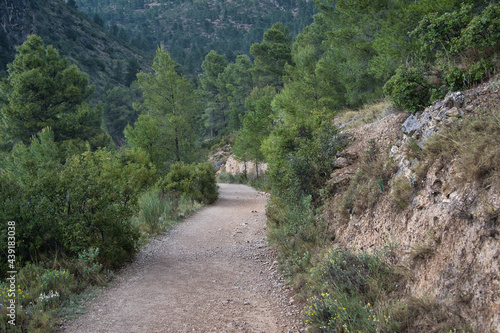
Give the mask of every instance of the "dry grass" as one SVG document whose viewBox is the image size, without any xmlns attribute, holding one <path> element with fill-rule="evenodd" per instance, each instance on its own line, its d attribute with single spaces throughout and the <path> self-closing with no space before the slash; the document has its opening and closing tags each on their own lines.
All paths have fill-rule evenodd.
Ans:
<svg viewBox="0 0 500 333">
<path fill-rule="evenodd" d="M 335 122 L 339 124 L 347 124 L 346 129 L 358 128 L 366 124 L 369 124 L 375 122 L 383 117 L 383 116 L 392 111 L 392 105 L 390 101 L 386 100 L 383 100 L 373 104 L 366 105 L 361 108 L 357 110 L 353 110 L 347 109 L 343 111 L 336 117 Z"/>
<path fill-rule="evenodd" d="M 388 188 L 388 183 L 397 168 L 393 160 L 388 157 L 388 148 L 381 148 L 376 143 L 374 139 L 369 141 L 369 146 L 364 155 L 354 176 L 345 190 L 334 199 L 335 203 L 336 211 L 339 215 L 345 218 L 348 216 L 348 212 L 352 212 L 359 213 L 374 206 L 378 201 L 380 197 Z"/>
<path fill-rule="evenodd" d="M 400 176 L 395 178 L 392 184 L 392 193 L 391 191 L 392 200 L 398 209 L 403 210 L 407 208 L 411 203 L 413 195 L 411 186 L 410 182 L 408 178 L 404 176 Z"/>
<path fill-rule="evenodd" d="M 411 248 L 410 256 L 411 260 L 424 259 L 428 257 L 434 253 L 435 249 L 435 247 L 433 243 L 426 241 L 412 245 Z"/>
<path fill-rule="evenodd" d="M 472 116 L 454 124 L 447 130 L 436 134 L 427 141 L 424 147 L 424 152 L 427 160 L 435 160 L 441 158 L 449 163 L 453 162 L 453 167 L 456 172 L 455 180 L 460 184 L 473 183 L 477 183 L 480 185 L 486 185 L 491 183 L 500 179 L 500 110 L 478 111 Z"/>
</svg>

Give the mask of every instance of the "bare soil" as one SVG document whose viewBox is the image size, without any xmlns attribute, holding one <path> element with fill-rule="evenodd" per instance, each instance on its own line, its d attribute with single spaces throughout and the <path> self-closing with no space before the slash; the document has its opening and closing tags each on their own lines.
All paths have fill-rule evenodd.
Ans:
<svg viewBox="0 0 500 333">
<path fill-rule="evenodd" d="M 266 237 L 265 196 L 248 186 L 220 184 L 220 197 L 216 204 L 203 209 L 163 235 L 159 236 L 142 249 L 133 263 L 118 274 L 111 287 L 106 289 L 89 305 L 87 313 L 63 325 L 63 333 L 105 332 L 300 332 L 304 331 L 300 316 L 300 308 L 295 305 L 290 290 L 277 272 L 274 252 L 267 244 Z"/>
</svg>

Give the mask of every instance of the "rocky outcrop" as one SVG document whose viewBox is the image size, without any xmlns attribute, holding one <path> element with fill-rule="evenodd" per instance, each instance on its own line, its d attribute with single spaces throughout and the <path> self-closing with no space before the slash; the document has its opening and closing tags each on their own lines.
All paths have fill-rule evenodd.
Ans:
<svg viewBox="0 0 500 333">
<path fill-rule="evenodd" d="M 227 145 L 213 152 L 209 158 L 209 160 L 212 164 L 217 170 L 217 174 L 226 173 L 230 174 L 234 176 L 240 175 L 246 173 L 250 180 L 251 179 L 257 177 L 257 172 L 259 176 L 267 171 L 267 163 L 261 163 L 247 162 L 239 161 L 231 151 L 231 147 Z"/>
<path fill-rule="evenodd" d="M 238 161 L 235 156 L 231 154 L 226 161 L 226 162 L 219 170 L 219 172 L 224 172 L 229 173 L 233 175 L 247 173 L 248 177 L 252 178 L 262 174 L 267 171 L 267 165 L 264 163 L 242 162 Z"/>
<path fill-rule="evenodd" d="M 376 122 L 357 129 L 345 131 L 354 140 L 335 161 L 337 168 L 331 176 L 331 186 L 347 186 L 360 166 L 361 159 L 370 139 L 375 140 L 387 153 L 395 168 L 390 184 L 401 178 L 412 186 L 410 205 L 404 209 L 397 208 L 391 198 L 393 189 L 385 189 L 373 207 L 360 211 L 353 211 L 343 215 L 332 205 L 325 215 L 329 222 L 336 244 L 368 251 L 389 247 L 395 248 L 401 265 L 409 276 L 408 292 L 416 297 L 431 296 L 447 306 L 452 312 L 472 323 L 476 332 L 500 332 L 500 225 L 499 221 L 500 203 L 500 184 L 494 182 L 486 186 L 469 183 L 457 182 L 459 176 L 451 163 L 445 163 L 440 160 L 428 161 L 429 165 L 424 175 L 415 175 L 418 160 L 408 155 L 406 148 L 412 139 L 422 148 L 428 138 L 439 133 L 455 122 L 463 121 L 477 110 L 494 108 L 498 109 L 500 105 L 500 86 L 495 82 L 462 92 L 453 92 L 416 115 L 391 114 Z"/>
</svg>

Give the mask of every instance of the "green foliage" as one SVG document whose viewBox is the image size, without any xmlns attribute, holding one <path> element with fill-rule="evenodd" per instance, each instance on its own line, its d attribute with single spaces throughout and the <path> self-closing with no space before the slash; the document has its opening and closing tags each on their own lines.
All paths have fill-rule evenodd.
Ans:
<svg viewBox="0 0 500 333">
<path fill-rule="evenodd" d="M 384 258 L 382 254 L 355 253 L 350 250 L 330 248 L 321 261 L 311 269 L 311 285 L 317 288 L 314 292 L 315 296 L 310 297 L 305 312 L 308 323 L 314 327 L 321 328 L 326 332 L 353 331 L 371 332 L 390 331 L 398 330 L 400 326 L 387 311 L 378 307 L 384 305 L 385 297 L 389 297 L 400 277 L 391 272 L 392 268 L 384 262 Z"/>
<path fill-rule="evenodd" d="M 281 22 L 276 23 L 268 30 L 264 34 L 263 40 L 261 44 L 256 43 L 251 46 L 250 51 L 251 55 L 255 57 L 254 64 L 251 70 L 254 83 L 259 87 L 264 87 L 268 85 L 274 87 L 282 87 L 284 70 L 286 64 L 292 64 L 291 47 L 291 37 L 288 29 Z"/>
<path fill-rule="evenodd" d="M 500 24 L 499 14 L 500 5 L 492 3 L 480 12 L 481 8 L 477 3 L 462 4 L 460 7 L 454 6 L 450 12 L 432 12 L 425 15 L 410 35 L 414 40 L 419 49 L 415 54 L 415 59 L 424 59 L 426 70 L 416 69 L 407 65 L 399 68 L 396 73 L 385 85 L 384 91 L 398 107 L 414 112 L 423 107 L 433 100 L 443 96 L 446 90 L 460 90 L 468 88 L 474 84 L 486 79 L 500 66 L 497 59 L 498 47 L 500 43 L 500 35 L 497 31 Z M 437 82 L 432 87 L 426 79 L 433 72 L 442 77 L 443 82 Z"/>
<path fill-rule="evenodd" d="M 85 153 L 80 156 L 75 156 L 67 161 L 60 178 L 66 186 L 62 189 L 66 195 L 65 208 L 63 212 L 69 215 L 65 221 L 68 229 L 65 234 L 65 245 L 73 252 L 79 252 L 87 248 L 94 247 L 100 249 L 99 259 L 107 267 L 115 268 L 132 257 L 136 250 L 137 232 L 128 221 L 129 217 L 133 215 L 136 210 L 138 195 L 142 189 L 151 185 L 154 178 L 154 170 L 148 165 L 145 156 L 139 151 L 127 151 L 121 156 L 114 156 L 110 153 L 100 150 L 94 153 Z"/>
<path fill-rule="evenodd" d="M 261 41 L 263 32 L 270 28 L 276 22 L 280 21 L 290 27 L 291 32 L 295 35 L 305 26 L 311 22 L 316 9 L 313 1 L 298 0 L 282 1 L 276 3 L 254 0 L 242 1 L 216 1 L 212 2 L 190 1 L 157 1 L 154 6 L 145 5 L 143 1 L 134 1 L 114 0 L 97 2 L 82 0 L 77 0 L 80 10 L 92 18 L 96 12 L 104 20 L 107 27 L 116 24 L 129 32 L 133 45 L 139 49 L 149 52 L 154 51 L 162 41 L 170 51 L 173 58 L 182 65 L 189 77 L 194 77 L 201 72 L 199 65 L 203 62 L 203 58 L 211 49 L 224 56 L 229 61 L 235 61 L 235 55 L 249 54 L 250 45 Z"/>
<path fill-rule="evenodd" d="M 127 126 L 124 133 L 130 146 L 140 148 L 149 153 L 152 161 L 161 174 L 166 174 L 170 165 L 177 162 L 191 162 L 197 158 L 195 150 L 197 125 L 196 113 L 199 106 L 192 87 L 185 77 L 180 75 L 176 71 L 176 64 L 162 45 L 157 50 L 152 67 L 155 72 L 147 74 L 143 73 L 138 74 L 139 85 L 144 97 L 144 102 L 134 104 L 134 108 L 142 112 L 134 126 Z"/>
<path fill-rule="evenodd" d="M 9 76 L 0 86 L 2 123 L 1 124 L 1 132 L 5 139 L 14 142 L 29 143 L 31 137 L 46 127 L 51 127 L 54 132 L 56 142 L 60 142 L 74 139 L 89 140 L 100 134 L 101 110 L 85 105 L 85 101 L 94 90 L 88 87 L 88 76 L 80 72 L 75 65 L 70 65 L 67 59 L 60 57 L 58 52 L 51 46 L 45 47 L 41 38 L 35 35 L 28 37 L 27 41 L 18 48 L 18 53 L 12 63 L 8 65 L 9 71 Z"/>
<path fill-rule="evenodd" d="M 199 75 L 199 93 L 203 100 L 205 105 L 204 119 L 206 128 L 210 131 L 211 136 L 226 134 L 226 126 L 228 125 L 229 111 L 229 103 L 226 97 L 222 93 L 223 86 L 219 82 L 219 77 L 224 71 L 227 65 L 225 58 L 223 56 L 212 50 L 206 56 L 201 66 L 203 70 L 203 73 Z"/>
<path fill-rule="evenodd" d="M 416 29 L 411 33 L 416 36 L 422 52 L 429 57 L 438 56 L 447 56 L 458 49 L 460 43 L 461 31 L 465 27 L 472 17 L 471 13 L 472 5 L 465 5 L 458 11 L 448 12 L 440 15 L 439 13 L 430 13 L 423 18 Z"/>
<path fill-rule="evenodd" d="M 139 201 L 139 217 L 141 229 L 149 234 L 155 235 L 159 233 L 175 221 L 176 218 L 175 213 L 176 207 L 175 200 L 171 197 L 167 195 L 162 195 L 160 190 L 155 187 L 141 194 Z"/>
<path fill-rule="evenodd" d="M 429 105 L 431 92 L 430 89 L 430 84 L 423 74 L 422 70 L 414 67 L 409 68 L 403 67 L 399 67 L 396 73 L 384 86 L 384 93 L 389 97 L 390 97 L 395 106 L 404 110 L 414 113 Z"/>
<path fill-rule="evenodd" d="M 299 117 L 284 112 L 283 114 L 278 113 L 276 117 L 282 121 L 276 125 L 268 138 L 263 143 L 263 149 L 268 165 L 268 177 L 273 190 L 273 194 L 287 200 L 291 203 L 303 196 L 312 195 L 315 204 L 319 198 L 319 190 L 324 187 L 334 167 L 333 163 L 335 154 L 345 146 L 345 137 L 338 135 L 336 128 L 330 124 L 329 115 L 318 112 L 310 114 L 304 117 Z"/>
<path fill-rule="evenodd" d="M 326 241 L 326 225 L 323 220 L 316 216 L 311 196 L 304 196 L 296 202 L 288 204 L 277 197 L 271 197 L 266 213 L 268 217 L 268 223 L 269 231 L 268 235 L 270 243 L 277 246 L 282 256 L 281 269 L 285 276 L 292 279 L 294 276 L 308 271 L 311 264 L 311 258 L 310 253 L 315 247 L 320 246 Z"/>
<path fill-rule="evenodd" d="M 123 146 L 125 137 L 123 132 L 128 124 L 132 124 L 138 119 L 138 111 L 133 108 L 133 103 L 138 103 L 142 102 L 142 94 L 137 83 L 133 83 L 127 88 L 117 86 L 110 89 L 103 94 L 103 107 L 104 111 L 103 116 L 104 125 L 107 131 L 117 146 Z"/>
<path fill-rule="evenodd" d="M 160 188 L 164 194 L 172 193 L 178 195 L 179 197 L 184 194 L 197 201 L 209 204 L 214 203 L 218 197 L 218 188 L 216 184 L 215 173 L 215 169 L 210 163 L 190 164 L 185 164 L 182 162 L 172 165 L 171 170 L 165 177 L 161 179 L 159 184 Z"/>
<path fill-rule="evenodd" d="M 474 48 L 480 48 L 484 53 L 486 48 L 498 46 L 500 39 L 500 6 L 496 3 L 491 3 L 488 7 L 483 10 L 481 14 L 473 17 L 468 24 L 466 28 L 462 30 L 461 46 L 465 48 L 469 47 Z"/>
<path fill-rule="evenodd" d="M 131 258 L 136 249 L 137 233 L 127 221 L 135 213 L 138 193 L 153 182 L 155 171 L 149 164 L 146 153 L 135 150 L 129 150 L 114 154 L 101 150 L 76 155 L 68 159 L 64 165 L 59 161 L 59 152 L 50 130 L 45 130 L 27 147 L 21 144 L 16 145 L 5 163 L 5 168 L 0 177 L 0 183 L 2 202 L 7 203 L 0 208 L 1 220 L 16 221 L 16 231 L 19 241 L 17 245 L 17 256 L 20 263 L 48 258 L 59 252 L 72 258 L 82 251 L 91 247 L 100 249 L 99 260 L 106 267 L 118 267 L 127 259 Z M 2 253 L 6 253 L 6 243 L 2 242 Z M 0 229 L 5 233 L 6 225 L 1 224 Z"/>
<path fill-rule="evenodd" d="M 245 55 L 239 55 L 236 59 L 235 63 L 231 63 L 225 68 L 224 72 L 219 75 L 218 84 L 222 93 L 226 96 L 230 106 L 228 125 L 229 129 L 234 131 L 240 129 L 242 118 L 246 112 L 245 101 L 252 91 L 253 85 L 250 69 L 252 67 L 252 63 L 249 57 Z"/>
<path fill-rule="evenodd" d="M 271 87 L 261 89 L 256 88 L 246 100 L 245 107 L 247 110 L 243 120 L 243 127 L 239 132 L 235 143 L 233 147 L 234 154 L 240 159 L 244 161 L 253 161 L 256 163 L 260 163 L 264 161 L 264 155 L 261 149 L 262 143 L 270 133 L 272 120 L 271 115 L 271 102 L 276 94 L 275 89 Z"/>
<path fill-rule="evenodd" d="M 98 262 L 99 248 L 90 248 L 83 251 L 78 254 L 77 264 L 76 265 L 79 276 L 86 282 L 91 284 L 95 284 L 102 283 L 104 279 L 103 279 L 102 275 L 103 265 Z"/>
</svg>

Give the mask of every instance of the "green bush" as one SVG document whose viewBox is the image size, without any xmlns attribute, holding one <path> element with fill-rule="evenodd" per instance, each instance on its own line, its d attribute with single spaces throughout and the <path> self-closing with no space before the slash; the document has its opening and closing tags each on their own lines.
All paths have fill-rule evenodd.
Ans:
<svg viewBox="0 0 500 333">
<path fill-rule="evenodd" d="M 310 265 L 310 252 L 316 247 L 322 245 L 326 237 L 326 225 L 323 220 L 316 216 L 311 196 L 306 196 L 294 204 L 289 204 L 288 201 L 272 196 L 268 205 L 266 213 L 268 217 L 268 225 L 269 229 L 268 236 L 270 243 L 278 247 L 282 256 L 281 268 L 284 275 L 291 278 L 298 274 L 307 272 Z"/>
<path fill-rule="evenodd" d="M 450 90 L 454 91 L 458 91 L 464 89 L 467 85 L 466 75 L 465 74 L 463 70 L 457 67 L 453 67 L 453 68 L 443 71 L 443 79 L 446 84 L 449 88 Z"/>
<path fill-rule="evenodd" d="M 173 193 L 179 195 L 179 197 L 183 194 L 190 196 L 194 200 L 210 204 L 216 201 L 218 197 L 218 188 L 216 182 L 215 174 L 216 170 L 210 163 L 190 164 L 179 162 L 172 166 L 169 173 L 159 181 L 159 186 L 164 194 Z"/>
<path fill-rule="evenodd" d="M 314 295 L 308 299 L 308 305 L 305 310 L 305 315 L 309 324 L 326 332 L 390 332 L 398 330 L 398 323 L 393 322 L 387 308 L 383 310 L 378 305 L 387 305 L 384 298 L 389 296 L 394 289 L 400 277 L 392 272 L 391 267 L 385 263 L 383 254 L 369 254 L 364 252 L 356 253 L 347 249 L 330 248 L 322 260 L 311 269 L 311 279 L 309 283 Z"/>
<path fill-rule="evenodd" d="M 473 17 L 468 24 L 466 28 L 461 31 L 461 47 L 465 49 L 470 47 L 475 48 L 487 48 L 500 45 L 500 5 L 492 3 L 486 8 L 485 8 L 481 14 Z"/>
<path fill-rule="evenodd" d="M 104 266 L 97 261 L 99 252 L 99 248 L 90 248 L 87 250 L 85 250 L 78 254 L 78 258 L 76 262 L 76 265 L 79 276 L 86 282 L 91 284 L 102 283 L 105 279 L 102 273 L 103 267 Z"/>
<path fill-rule="evenodd" d="M 155 188 L 149 190 L 142 194 L 139 200 L 139 218 L 143 231 L 153 235 L 157 234 L 174 221 L 176 220 L 175 209 L 176 211 L 176 201 L 168 195 L 161 195 L 160 190 L 155 187 Z"/>
<path fill-rule="evenodd" d="M 50 130 L 45 130 L 27 147 L 22 144 L 17 144 L 5 162 L 5 167 L 0 176 L 0 198 L 4 204 L 0 208 L 0 218 L 4 221 L 16 221 L 17 251 L 17 258 L 20 264 L 32 261 L 42 261 L 59 254 L 72 258 L 88 248 L 100 248 L 99 261 L 107 268 L 118 267 L 127 259 L 132 257 L 136 250 L 137 232 L 128 221 L 137 209 L 137 198 L 142 189 L 152 184 L 155 174 L 147 159 L 147 155 L 137 150 L 124 151 L 116 154 L 102 150 L 75 155 L 64 164 L 60 162 L 59 151 Z M 0 234 L 6 236 L 7 223 L 1 223 Z M 1 242 L 1 257 L 6 253 L 6 242 Z"/>
<path fill-rule="evenodd" d="M 477 62 L 468 69 L 466 73 L 466 77 L 468 77 L 470 82 L 470 84 L 477 83 L 487 78 L 488 78 L 489 74 L 493 72 L 494 67 L 491 61 L 489 60 L 481 59 L 481 60 Z"/>
<path fill-rule="evenodd" d="M 423 70 L 414 67 L 408 68 L 403 66 L 398 68 L 395 75 L 384 85 L 384 94 L 390 98 L 394 104 L 395 107 L 414 113 L 429 105 L 431 92 L 431 87 L 428 81 L 423 74 Z"/>
</svg>

